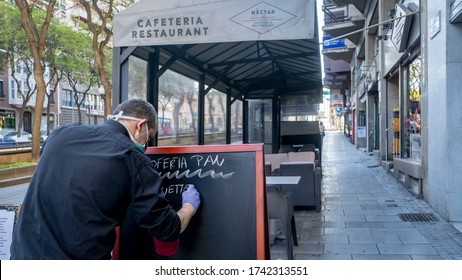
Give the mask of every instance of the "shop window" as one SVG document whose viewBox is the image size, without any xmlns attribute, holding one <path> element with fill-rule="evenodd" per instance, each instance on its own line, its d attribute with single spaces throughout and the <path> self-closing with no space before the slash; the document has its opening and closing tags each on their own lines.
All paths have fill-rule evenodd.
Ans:
<svg viewBox="0 0 462 280">
<path fill-rule="evenodd" d="M 366 138 L 366 118 L 366 112 L 361 110 L 358 114 L 358 128 L 357 137 L 360 138 Z"/>
<path fill-rule="evenodd" d="M 421 92 L 420 85 L 422 76 L 421 57 L 419 56 L 413 60 L 409 66 L 408 77 L 409 84 L 408 85 L 407 95 L 405 101 L 405 107 L 406 113 L 404 123 L 404 128 L 403 132 L 404 136 L 403 140 L 405 141 L 406 147 L 403 157 L 421 162 Z"/>
<path fill-rule="evenodd" d="M 16 125 L 15 118 L 15 113 L 11 111 L 1 110 L 0 111 L 0 133 L 4 134 L 5 133 L 15 129 Z"/>
</svg>

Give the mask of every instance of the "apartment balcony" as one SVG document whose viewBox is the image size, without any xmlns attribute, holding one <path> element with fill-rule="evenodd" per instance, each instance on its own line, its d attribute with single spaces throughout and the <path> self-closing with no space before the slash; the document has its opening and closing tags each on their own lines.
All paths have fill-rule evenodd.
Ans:
<svg viewBox="0 0 462 280">
<path fill-rule="evenodd" d="M 324 71 L 326 74 L 337 73 L 347 72 L 351 72 L 351 68 L 350 63 L 342 60 L 333 60 L 325 56 L 324 59 Z"/>
<path fill-rule="evenodd" d="M 451 4 L 450 9 L 450 22 L 453 23 L 461 23 L 462 21 L 462 0 L 456 0 Z"/>
<path fill-rule="evenodd" d="M 347 62 L 351 61 L 352 56 L 355 49 L 354 48 L 350 48 L 344 47 L 346 48 L 339 48 L 335 49 L 323 50 L 322 53 L 324 56 L 328 57 L 333 60 L 342 60 Z"/>
<path fill-rule="evenodd" d="M 329 36 L 323 36 L 323 47 L 322 54 L 330 59 L 335 60 L 340 60 L 350 63 L 351 59 L 356 46 L 347 40 L 343 39 L 334 40 Z"/>
<path fill-rule="evenodd" d="M 344 72 L 342 73 L 333 73 L 327 74 L 326 72 L 324 79 L 324 87 L 331 89 L 331 90 L 336 89 L 343 89 L 350 88 L 350 84 L 351 80 L 350 76 L 350 72 Z"/>
<path fill-rule="evenodd" d="M 345 6 L 324 6 L 323 8 L 325 20 L 325 24 L 322 28 L 323 31 L 334 38 L 344 36 L 341 38 L 347 39 L 356 45 L 359 41 L 361 34 L 360 32 L 352 33 L 359 30 L 364 27 L 365 18 L 361 12 L 352 5 L 347 5 Z"/>
<path fill-rule="evenodd" d="M 330 89 L 343 89 L 350 88 L 351 78 L 351 69 L 350 64 L 342 60 L 333 60 L 327 57 L 324 57 L 324 71 L 325 75 L 324 80 L 324 86 Z"/>
<path fill-rule="evenodd" d="M 21 97 L 17 97 L 13 98 L 11 96 L 8 100 L 9 105 L 11 105 L 17 107 L 21 107 L 23 103 L 23 98 Z M 26 106 L 27 107 L 35 108 L 36 99 L 35 98 L 35 93 L 34 95 L 29 101 Z M 47 98 L 45 98 L 44 105 L 42 106 L 46 107 L 48 103 Z"/>
<path fill-rule="evenodd" d="M 361 13 L 365 13 L 364 12 L 366 5 L 367 0 L 330 0 L 327 2 L 332 2 L 338 6 L 341 6 L 351 4 L 355 6 Z"/>
</svg>

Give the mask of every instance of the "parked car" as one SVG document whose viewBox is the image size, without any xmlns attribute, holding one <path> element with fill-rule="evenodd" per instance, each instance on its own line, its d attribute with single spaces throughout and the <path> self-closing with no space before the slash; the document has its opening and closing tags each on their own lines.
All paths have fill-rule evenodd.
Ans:
<svg viewBox="0 0 462 280">
<path fill-rule="evenodd" d="M 47 139 L 48 135 L 47 131 L 40 131 L 40 139 L 41 141 L 45 141 Z"/>
<path fill-rule="evenodd" d="M 16 131 L 12 131 L 4 136 L 5 141 L 6 139 L 13 140 L 18 143 L 30 142 L 32 140 L 30 140 L 32 136 L 30 133 L 25 131 L 21 132 L 21 136 L 19 138 L 18 136 L 18 132 Z"/>
<path fill-rule="evenodd" d="M 15 140 L 11 139 L 3 139 L 3 135 L 2 138 L 0 140 L 0 147 L 10 147 L 16 145 L 16 144 Z"/>
<path fill-rule="evenodd" d="M 0 132 L 0 141 L 3 140 L 5 135 L 10 134 L 8 133 L 15 131 L 12 129 L 1 129 Z"/>
</svg>

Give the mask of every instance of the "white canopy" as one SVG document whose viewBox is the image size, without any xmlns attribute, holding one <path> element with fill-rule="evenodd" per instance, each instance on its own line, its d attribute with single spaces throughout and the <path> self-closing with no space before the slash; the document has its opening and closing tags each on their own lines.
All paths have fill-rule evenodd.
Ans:
<svg viewBox="0 0 462 280">
<path fill-rule="evenodd" d="M 313 39 L 315 32 L 315 0 L 267 0 L 263 1 L 245 0 L 225 0 L 221 1 L 203 0 L 141 0 L 120 13 L 116 14 L 114 18 L 114 46 L 119 47 L 153 45 L 166 45 L 191 44 L 248 41 L 306 39 Z"/>
</svg>

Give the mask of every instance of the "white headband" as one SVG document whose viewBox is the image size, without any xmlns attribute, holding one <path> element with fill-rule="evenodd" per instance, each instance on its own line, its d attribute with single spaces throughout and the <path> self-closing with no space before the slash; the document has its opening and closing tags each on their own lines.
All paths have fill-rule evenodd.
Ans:
<svg viewBox="0 0 462 280">
<path fill-rule="evenodd" d="M 123 116 L 123 111 L 121 111 L 116 115 L 108 115 L 107 119 L 109 120 L 113 120 L 118 121 L 120 119 L 135 120 L 140 121 L 138 120 L 142 120 L 142 119 L 134 117 L 128 116 Z"/>
</svg>

